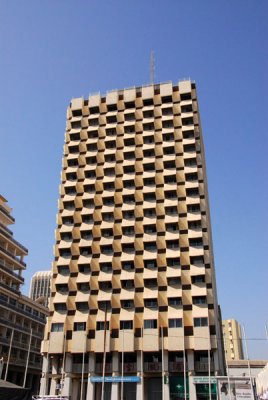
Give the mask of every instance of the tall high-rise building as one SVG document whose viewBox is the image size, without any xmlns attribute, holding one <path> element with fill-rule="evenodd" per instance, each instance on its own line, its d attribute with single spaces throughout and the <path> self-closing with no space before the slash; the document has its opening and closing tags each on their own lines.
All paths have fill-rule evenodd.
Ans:
<svg viewBox="0 0 268 400">
<path fill-rule="evenodd" d="M 14 239 L 12 231 L 9 229 L 9 225 L 14 224 L 15 220 L 11 214 L 11 209 L 8 205 L 6 199 L 0 195 L 0 356 L 1 362 L 3 361 L 1 378 L 15 384 L 29 388 L 35 393 L 38 391 L 41 372 L 41 357 L 40 353 L 41 341 L 43 337 L 46 317 L 48 314 L 48 309 L 25 296 L 21 292 L 21 285 L 25 282 L 22 273 L 26 266 L 23 258 L 28 254 L 28 250 L 20 243 Z"/>
<path fill-rule="evenodd" d="M 223 320 L 222 323 L 223 335 L 224 341 L 224 345 L 225 357 L 227 361 L 244 359 L 243 347 L 242 342 L 242 330 L 240 325 L 237 321 L 233 319 Z"/>
<path fill-rule="evenodd" d="M 195 83 L 188 80 L 174 85 L 170 82 L 108 92 L 105 96 L 93 95 L 86 100 L 82 98 L 73 99 L 68 109 L 58 216 L 50 311 L 43 344 L 43 376 L 40 393 L 70 395 L 75 399 L 79 397 L 89 400 L 112 399 L 162 399 L 162 391 L 166 400 L 182 397 L 189 391 L 191 400 L 208 397 L 207 385 L 209 378 L 202 379 L 197 377 L 223 373 L 222 345 L 216 288 L 204 153 Z"/>
<path fill-rule="evenodd" d="M 29 297 L 46 306 L 47 308 L 48 304 L 48 301 L 50 297 L 50 288 L 51 284 L 52 272 L 50 271 L 38 271 L 32 276 L 29 294 Z"/>
</svg>

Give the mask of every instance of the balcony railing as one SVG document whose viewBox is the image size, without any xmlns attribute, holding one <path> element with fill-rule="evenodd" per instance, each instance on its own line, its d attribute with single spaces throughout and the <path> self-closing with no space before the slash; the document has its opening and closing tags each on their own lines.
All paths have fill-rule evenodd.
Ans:
<svg viewBox="0 0 268 400">
<path fill-rule="evenodd" d="M 13 222 L 15 222 L 14 216 L 13 218 L 7 211 L 6 211 L 4 207 L 0 205 L 0 211 L 6 216 Z"/>
<path fill-rule="evenodd" d="M 209 370 L 209 366 L 208 362 L 199 362 L 195 361 L 195 371 L 200 372 L 205 372 Z M 210 366 L 210 370 L 213 371 L 214 371 L 215 367 L 214 368 L 214 363 L 215 362 L 211 361 Z"/>
<path fill-rule="evenodd" d="M 1 246 L 0 247 L 0 251 L 1 251 L 11 258 L 24 267 L 26 267 L 26 263 L 21 260 L 16 256 L 9 252 Z"/>
<path fill-rule="evenodd" d="M 181 362 L 169 362 L 169 371 L 172 372 L 182 372 L 184 369 L 184 364 L 181 360 Z M 186 368 L 187 370 L 187 365 Z"/>
<path fill-rule="evenodd" d="M 6 238 L 10 240 L 19 247 L 26 253 L 28 254 L 28 249 L 25 247 L 20 243 L 13 238 L 13 236 L 10 236 L 9 232 L 10 233 L 12 234 L 12 232 L 8 230 L 8 232 L 5 231 L 8 229 L 4 228 L 3 230 L 2 225 L 1 223 L 0 225 L 0 233 L 4 235 Z"/>
<path fill-rule="evenodd" d="M 103 371 L 103 364 L 101 363 L 97 363 L 95 366 L 95 372 L 98 373 L 102 373 Z M 112 373 L 112 363 L 107 363 L 105 366 L 105 373 Z"/>
<path fill-rule="evenodd" d="M 147 372 L 161 372 L 162 370 L 162 363 L 160 362 L 145 362 L 144 365 L 144 371 Z"/>
<path fill-rule="evenodd" d="M 27 328 L 25 327 L 21 324 L 15 323 L 5 318 L 0 317 L 0 324 L 5 325 L 3 326 L 8 326 L 9 328 L 13 328 L 21 332 L 30 334 L 30 328 Z M 43 332 L 41 333 L 34 331 L 33 334 L 33 336 L 39 338 L 39 339 L 43 339 Z M 0 301 L 1 304 L 3 302 L 1 301 Z"/>
<path fill-rule="evenodd" d="M 45 325 L 46 320 L 34 315 L 31 313 L 21 309 L 20 308 L 5 301 L 1 299 L 0 300 L 0 304 L 17 312 L 18 313 L 22 314 L 27 317 L 30 318 L 34 319 L 34 320 L 39 322 Z"/>
<path fill-rule="evenodd" d="M 132 373 L 137 372 L 137 364 L 135 363 L 129 363 L 125 362 L 124 365 L 124 373 Z M 120 371 L 122 370 L 122 366 L 120 364 Z"/>
<path fill-rule="evenodd" d="M 16 348 L 24 349 L 28 350 L 29 345 L 30 344 L 19 341 L 13 339 L 12 344 L 12 349 L 13 347 Z M 1 337 L 0 335 L 0 343 L 7 344 L 8 346 L 10 345 L 11 337 Z M 30 352 L 34 352 L 38 354 L 40 354 L 40 348 L 38 348 L 34 346 L 31 345 L 30 350 Z"/>
<path fill-rule="evenodd" d="M 0 271 L 1 269 L 3 270 L 17 279 L 20 280 L 21 283 L 24 283 L 24 278 L 18 274 L 16 273 L 11 269 L 3 265 L 3 264 L 0 260 Z"/>
<path fill-rule="evenodd" d="M 1 287 L 7 290 L 11 291 L 16 294 L 18 294 L 16 295 L 20 294 L 20 290 L 18 289 L 16 289 L 8 285 L 3 283 L 4 282 L 0 282 L 0 287 Z"/>
</svg>

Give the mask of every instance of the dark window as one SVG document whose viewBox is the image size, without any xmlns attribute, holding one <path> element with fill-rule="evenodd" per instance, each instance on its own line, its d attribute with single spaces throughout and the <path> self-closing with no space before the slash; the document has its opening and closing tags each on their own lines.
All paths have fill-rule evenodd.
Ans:
<svg viewBox="0 0 268 400">
<path fill-rule="evenodd" d="M 144 111 L 143 114 L 143 118 L 152 118 L 154 117 L 154 113 L 153 110 L 146 110 L 148 111 Z"/>
<path fill-rule="evenodd" d="M 203 256 L 194 256 L 190 257 L 190 263 L 193 265 L 202 265 L 204 264 L 204 260 Z"/>
<path fill-rule="evenodd" d="M 106 149 L 115 149 L 116 147 L 116 142 L 114 141 L 107 141 L 105 144 Z"/>
<path fill-rule="evenodd" d="M 144 306 L 147 308 L 155 309 L 159 306 L 158 305 L 157 299 L 144 299 Z"/>
<path fill-rule="evenodd" d="M 144 136 L 143 139 L 143 143 L 145 144 L 149 144 L 154 143 L 154 136 Z"/>
<path fill-rule="evenodd" d="M 156 242 L 144 242 L 144 250 L 149 251 L 156 251 L 157 249 Z"/>
<path fill-rule="evenodd" d="M 171 267 L 180 267 L 180 259 L 178 258 L 168 258 L 167 261 L 167 265 Z"/>
<path fill-rule="evenodd" d="M 135 217 L 134 211 L 130 210 L 126 210 L 128 211 L 123 211 L 123 218 L 126 219 L 134 219 Z"/>
<path fill-rule="evenodd" d="M 187 158 L 189 159 L 185 159 L 184 162 L 185 166 L 188 167 L 192 167 L 197 165 L 196 158 Z"/>
<path fill-rule="evenodd" d="M 62 265 L 64 266 L 58 266 L 58 273 L 65 276 L 69 275 L 70 271 L 68 266 Z"/>
<path fill-rule="evenodd" d="M 203 246 L 203 242 L 202 238 L 190 238 L 189 241 L 189 245 L 193 247 L 201 247 Z"/>
<path fill-rule="evenodd" d="M 110 206 L 114 205 L 114 197 L 104 197 L 103 200 L 103 205 Z"/>
<path fill-rule="evenodd" d="M 67 311 L 66 303 L 54 303 L 55 312 L 56 311 L 58 312 L 65 311 L 63 312 Z"/>
<path fill-rule="evenodd" d="M 156 215 L 155 209 L 144 209 L 144 216 L 149 218 L 151 217 L 155 217 Z"/>
<path fill-rule="evenodd" d="M 132 243 L 126 243 L 122 244 L 122 251 L 128 253 L 133 253 L 135 250 L 134 244 Z"/>
<path fill-rule="evenodd" d="M 85 331 L 86 329 L 86 323 L 84 322 L 74 322 L 74 331 Z"/>
<path fill-rule="evenodd" d="M 124 129 L 125 133 L 134 133 L 135 131 L 135 126 L 133 125 L 129 125 L 131 126 L 125 126 Z"/>
<path fill-rule="evenodd" d="M 93 118 L 95 119 L 89 119 L 88 123 L 90 127 L 91 126 L 97 126 L 99 123 L 99 119 L 97 118 Z"/>
<path fill-rule="evenodd" d="M 133 328 L 133 321 L 129 320 L 127 321 L 120 321 L 120 330 L 132 330 Z"/>
<path fill-rule="evenodd" d="M 144 263 L 144 267 L 148 269 L 155 269 L 157 268 L 157 264 L 156 260 L 145 260 Z"/>
<path fill-rule="evenodd" d="M 165 207 L 166 214 L 171 216 L 178 215 L 178 213 L 177 206 L 171 206 L 169 207 Z"/>
<path fill-rule="evenodd" d="M 182 125 L 185 126 L 193 125 L 194 123 L 193 118 L 191 117 L 187 117 L 189 118 L 182 118 Z"/>
<path fill-rule="evenodd" d="M 198 174 L 196 173 L 188 173 L 186 174 L 185 175 L 186 181 L 197 181 L 198 179 Z"/>
<path fill-rule="evenodd" d="M 89 108 L 90 114 L 95 114 L 99 113 L 99 107 L 97 106 L 93 107 L 91 107 Z"/>
<path fill-rule="evenodd" d="M 75 158 L 74 160 L 74 158 L 72 159 L 67 160 L 67 163 L 69 167 L 79 166 L 78 165 L 78 159 Z"/>
<path fill-rule="evenodd" d="M 125 139 L 124 141 L 124 145 L 127 146 L 135 146 L 135 142 L 134 138 L 128 138 L 130 139 Z"/>
<path fill-rule="evenodd" d="M 193 197 L 199 196 L 199 189 L 197 188 L 187 188 L 186 191 L 186 196 Z"/>
<path fill-rule="evenodd" d="M 129 270 L 127 271 L 134 270 L 134 262 L 132 261 L 126 261 L 122 263 L 122 268 L 125 270 Z"/>
<path fill-rule="evenodd" d="M 126 226 L 128 227 L 123 227 L 122 230 L 124 235 L 129 236 L 133 236 L 135 233 L 134 227 L 130 226 Z"/>
<path fill-rule="evenodd" d="M 105 169 L 104 170 L 104 175 L 107 176 L 114 176 L 115 174 L 115 168 L 107 168 Z"/>
<path fill-rule="evenodd" d="M 200 204 L 190 204 L 188 205 L 187 206 L 187 210 L 189 213 L 193 213 L 200 212 Z"/>
<path fill-rule="evenodd" d="M 144 186 L 155 186 L 155 179 L 153 178 L 144 178 L 143 183 L 144 181 Z"/>
<path fill-rule="evenodd" d="M 162 123 L 162 127 L 165 128 L 173 128 L 174 126 L 173 120 L 166 120 L 168 121 L 163 121 Z"/>
<path fill-rule="evenodd" d="M 70 249 L 59 249 L 60 256 L 64 258 L 70 258 L 72 254 Z"/>
<path fill-rule="evenodd" d="M 167 278 L 168 284 L 170 286 L 180 286 L 181 284 L 181 278 L 179 277 L 169 277 L 171 278 Z"/>
<path fill-rule="evenodd" d="M 135 114 L 133 113 L 127 113 L 129 114 L 125 114 L 124 119 L 125 117 L 125 121 L 130 121 L 135 120 Z"/>
<path fill-rule="evenodd" d="M 107 273 L 112 272 L 112 264 L 110 263 L 103 263 L 101 264 L 100 265 L 100 269 L 102 272 L 106 272 Z"/>
<path fill-rule="evenodd" d="M 127 289 L 133 289 L 134 287 L 134 280 L 122 280 L 121 282 L 122 288 Z"/>
<path fill-rule="evenodd" d="M 177 232 L 179 228 L 178 225 L 178 223 L 167 223 L 166 226 L 166 231 L 171 232 Z"/>
<path fill-rule="evenodd" d="M 63 332 L 63 330 L 64 324 L 62 323 L 52 323 L 51 328 L 51 332 Z"/>
<path fill-rule="evenodd" d="M 64 208 L 67 210 L 73 210 L 75 209 L 75 205 L 74 201 L 67 201 L 69 202 L 64 202 Z"/>
<path fill-rule="evenodd" d="M 109 136 L 116 136 L 116 129 L 114 128 L 109 128 L 107 129 L 106 130 L 106 135 Z"/>
<path fill-rule="evenodd" d="M 195 275 L 197 276 L 193 276 L 191 277 L 193 285 L 194 284 L 205 283 L 205 276 L 203 275 Z"/>
<path fill-rule="evenodd" d="M 86 215 L 82 215 L 82 222 L 86 223 L 90 223 L 93 222 L 93 216 L 92 214 L 88 214 Z"/>
<path fill-rule="evenodd" d="M 182 132 L 184 140 L 185 139 L 189 139 L 194 138 L 194 130 L 186 130 L 188 131 L 184 131 Z"/>
<path fill-rule="evenodd" d="M 106 322 L 102 321 L 97 321 L 96 326 L 96 330 L 98 331 L 107 329 L 105 330 L 109 330 L 109 323 L 107 320 Z"/>
<path fill-rule="evenodd" d="M 126 180 L 128 181 L 123 181 L 123 187 L 126 188 L 134 188 L 135 186 L 135 181 L 133 180 Z"/>
<path fill-rule="evenodd" d="M 135 152 L 133 151 L 134 152 L 130 152 L 124 153 L 124 159 L 127 160 L 135 159 Z"/>
<path fill-rule="evenodd" d="M 92 231 L 81 231 L 81 238 L 85 240 L 91 240 L 93 236 L 92 233 Z"/>
<path fill-rule="evenodd" d="M 198 220 L 194 221 L 188 221 L 188 228 L 191 229 L 200 229 L 202 225 L 201 224 L 201 220 Z"/>
<path fill-rule="evenodd" d="M 82 264 L 78 265 L 79 272 L 85 274 L 89 274 L 91 271 L 90 265 L 88 264 Z"/>
<path fill-rule="evenodd" d="M 132 300 L 122 300 L 121 303 L 122 308 L 127 309 L 133 309 L 134 307 L 134 301 Z"/>
<path fill-rule="evenodd" d="M 88 138 L 91 139 L 99 137 L 98 136 L 98 131 L 96 130 L 92 131 L 88 131 Z"/>
<path fill-rule="evenodd" d="M 92 255 L 92 251 L 91 247 L 80 247 L 80 254 L 84 256 L 87 256 Z"/>
<path fill-rule="evenodd" d="M 144 193 L 144 201 L 154 201 L 156 200 L 156 196 L 155 193 Z"/>
<path fill-rule="evenodd" d="M 154 104 L 154 103 L 153 99 L 144 99 L 143 102 L 143 106 L 153 106 Z"/>
<path fill-rule="evenodd" d="M 76 193 L 76 188 L 75 186 L 71 186 L 69 187 L 65 187 L 65 193 L 68 195 L 75 195 Z"/>
<path fill-rule="evenodd" d="M 182 319 L 180 318 L 177 318 L 173 319 L 169 319 L 168 322 L 168 327 L 171 328 L 182 328 Z"/>
<path fill-rule="evenodd" d="M 144 233 L 148 234 L 155 233 L 156 233 L 156 225 L 144 225 Z"/>
<path fill-rule="evenodd" d="M 206 296 L 193 296 L 193 304 L 206 304 L 207 301 Z"/>
<path fill-rule="evenodd" d="M 176 165 L 175 160 L 173 161 L 164 161 L 164 169 L 172 169 L 176 168 Z"/>
<path fill-rule="evenodd" d="M 144 279 L 144 286 L 148 288 L 156 288 L 157 286 L 157 279 L 153 279 L 154 278 L 150 279 Z"/>
<path fill-rule="evenodd" d="M 166 245 L 168 249 L 178 249 L 179 247 L 179 241 L 177 240 L 166 240 Z"/>
<path fill-rule="evenodd" d="M 87 150 L 90 151 L 96 151 L 97 149 L 97 144 L 95 143 L 89 143 L 91 144 L 87 144 Z"/>
<path fill-rule="evenodd" d="M 164 104 L 172 102 L 172 96 L 163 96 L 162 99 L 162 104 Z"/>
<path fill-rule="evenodd" d="M 182 305 L 182 299 L 179 297 L 176 297 L 172 298 L 168 298 L 168 305 L 171 306 L 178 306 Z"/>
<path fill-rule="evenodd" d="M 162 135 L 163 139 L 163 141 L 165 141 L 169 142 L 170 141 L 174 141 L 174 134 L 172 133 L 167 133 Z"/>
<path fill-rule="evenodd" d="M 113 235 L 113 229 L 102 229 L 101 232 L 102 236 L 105 237 L 112 237 Z"/>
<path fill-rule="evenodd" d="M 96 174 L 94 170 L 89 170 L 84 172 L 85 176 L 85 178 L 95 178 L 96 176 Z"/>
<path fill-rule="evenodd" d="M 116 123 L 117 121 L 117 120 L 116 116 L 107 116 L 107 123 Z"/>
<path fill-rule="evenodd" d="M 208 326 L 208 318 L 203 317 L 201 318 L 194 318 L 194 327 L 203 327 Z"/>
<path fill-rule="evenodd" d="M 157 329 L 157 321 L 156 319 L 154 320 L 144 320 L 144 329 Z"/>
<path fill-rule="evenodd" d="M 84 185 L 84 192 L 90 193 L 94 193 L 95 191 L 95 185 L 93 184 L 89 184 L 91 185 Z"/>
<path fill-rule="evenodd" d="M 113 254 L 113 246 L 111 245 L 105 245 L 101 246 L 101 252 L 104 254 L 108 255 Z"/>
</svg>

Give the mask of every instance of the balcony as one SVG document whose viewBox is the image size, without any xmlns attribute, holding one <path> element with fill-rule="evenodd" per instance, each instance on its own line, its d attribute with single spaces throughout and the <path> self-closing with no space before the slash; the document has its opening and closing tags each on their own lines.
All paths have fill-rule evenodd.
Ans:
<svg viewBox="0 0 268 400">
<path fill-rule="evenodd" d="M 208 372 L 209 368 L 208 362 L 206 361 L 207 362 L 199 361 L 195 361 L 195 371 L 198 372 Z M 210 366 L 210 370 L 213 371 L 214 371 L 215 367 L 214 368 L 214 363 L 215 362 L 211 361 Z"/>
<path fill-rule="evenodd" d="M 0 260 L 0 270 L 2 269 L 4 271 L 8 274 L 15 278 L 19 280 L 22 285 L 24 282 L 24 278 L 18 274 L 13 271 L 12 269 L 5 266 L 4 266 L 2 262 Z"/>
<path fill-rule="evenodd" d="M 180 372 L 184 371 L 184 365 L 183 361 L 178 361 L 180 362 L 169 362 L 169 372 Z M 186 364 L 186 368 L 187 370 L 187 366 Z"/>
<path fill-rule="evenodd" d="M 0 210 L 8 219 L 14 223 L 15 221 L 15 219 L 6 211 L 4 207 L 0 205 Z"/>
<path fill-rule="evenodd" d="M 32 314 L 26 311 L 21 309 L 18 307 L 0 299 L 0 305 L 2 305 L 9 309 L 11 309 L 15 311 L 17 313 L 21 314 L 26 317 L 34 319 L 36 321 L 37 321 L 43 325 L 45 325 L 46 321 L 46 320 Z"/>
<path fill-rule="evenodd" d="M 25 263 L 16 256 L 9 252 L 1 246 L 0 247 L 0 251 L 7 255 L 7 256 L 11 258 L 18 263 L 24 268 L 26 267 L 26 263 Z"/>
<path fill-rule="evenodd" d="M 95 366 L 95 373 L 102 373 L 103 371 L 103 364 L 101 363 L 97 363 Z M 106 363 L 105 368 L 105 373 L 112 373 L 112 363 Z"/>
<path fill-rule="evenodd" d="M 144 372 L 161 372 L 162 370 L 162 363 L 160 362 L 145 362 L 144 365 Z"/>
<path fill-rule="evenodd" d="M 28 254 L 28 249 L 22 245 L 12 237 L 12 232 L 6 228 L 1 224 L 0 225 L 0 233 L 6 237 L 7 239 L 11 241 L 22 250 L 27 254 Z"/>
<path fill-rule="evenodd" d="M 3 283 L 4 282 L 0 282 L 0 287 L 1 287 L 9 291 L 13 292 L 13 293 L 18 295 L 20 294 L 20 290 L 18 288 L 18 290 L 8 285 Z"/>
<path fill-rule="evenodd" d="M 124 373 L 136 373 L 137 371 L 137 364 L 135 363 L 130 363 L 124 362 Z M 120 371 L 122 370 L 122 366 L 120 363 Z"/>
</svg>

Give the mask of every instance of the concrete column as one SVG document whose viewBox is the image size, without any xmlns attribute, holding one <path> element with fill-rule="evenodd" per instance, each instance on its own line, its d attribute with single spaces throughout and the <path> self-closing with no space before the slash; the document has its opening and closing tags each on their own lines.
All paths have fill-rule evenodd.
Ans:
<svg viewBox="0 0 268 400">
<path fill-rule="evenodd" d="M 52 377 L 51 382 L 50 389 L 50 395 L 55 395 L 56 393 L 56 383 L 57 385 L 56 377 L 54 376 L 53 378 L 53 374 L 54 375 L 58 374 L 57 373 L 57 366 L 58 358 L 59 357 L 55 356 L 51 359 L 52 366 Z"/>
<path fill-rule="evenodd" d="M 189 374 L 189 396 L 190 400 L 196 400 L 196 386 L 193 382 L 193 378 L 194 376 L 190 371 Z"/>
<path fill-rule="evenodd" d="M 144 400 L 144 380 L 142 372 L 143 368 L 142 364 L 141 366 L 142 353 L 141 351 L 137 351 L 137 377 L 138 375 L 141 379 L 141 381 L 137 383 L 136 392 L 136 400 Z"/>
<path fill-rule="evenodd" d="M 47 354 L 43 356 L 42 369 L 42 373 L 40 383 L 40 387 L 39 394 L 42 395 L 46 395 L 47 393 L 48 377 L 47 379 L 48 365 L 48 356 Z"/>
<path fill-rule="evenodd" d="M 87 392 L 86 396 L 86 400 L 93 400 L 94 398 L 94 386 L 95 384 L 91 382 L 90 381 L 90 377 L 92 376 L 89 372 L 88 377 Z"/>
<path fill-rule="evenodd" d="M 187 350 L 188 372 L 189 371 L 188 375 L 189 383 L 189 398 L 192 400 L 196 400 L 196 388 L 194 383 L 193 382 L 193 376 L 195 375 L 194 356 L 194 350 Z"/>
<path fill-rule="evenodd" d="M 88 371 L 90 374 L 94 373 L 95 369 L 95 354 L 93 352 L 89 352 L 91 353 L 88 353 L 89 358 L 88 363 Z"/>
<path fill-rule="evenodd" d="M 119 375 L 119 353 L 117 352 L 113 352 L 112 363 L 112 374 L 113 376 L 117 376 L 121 375 L 121 370 Z M 119 383 L 114 383 L 113 381 L 111 391 L 111 400 L 118 400 L 119 392 Z"/>
<path fill-rule="evenodd" d="M 164 374 L 167 378 L 169 376 L 168 367 L 168 351 L 166 350 L 164 350 L 164 369 Z M 169 383 L 164 383 L 163 392 L 163 399 L 168 400 L 170 399 L 170 396 Z"/>
<path fill-rule="evenodd" d="M 72 390 L 72 380 L 71 376 L 72 370 L 72 356 L 70 353 L 66 353 L 65 358 L 65 369 L 64 380 L 63 384 L 62 395 L 69 396 L 71 396 Z M 76 398 L 75 396 L 74 399 Z"/>
<path fill-rule="evenodd" d="M 114 383 L 113 381 L 111 391 L 111 400 L 118 400 L 119 392 L 119 383 Z"/>
<path fill-rule="evenodd" d="M 79 385 L 80 381 L 78 380 L 73 380 L 72 384 L 72 388 L 71 399 L 78 399 L 76 400 L 80 399 L 80 383 Z"/>
<path fill-rule="evenodd" d="M 220 368 L 219 363 L 219 355 L 217 350 L 215 351 L 211 351 L 212 358 L 214 361 L 215 371 L 215 375 L 219 375 Z"/>
<path fill-rule="evenodd" d="M 112 369 L 113 373 L 119 373 L 119 353 L 117 352 L 113 352 L 112 363 Z M 120 372 L 121 374 L 121 371 Z"/>
</svg>

